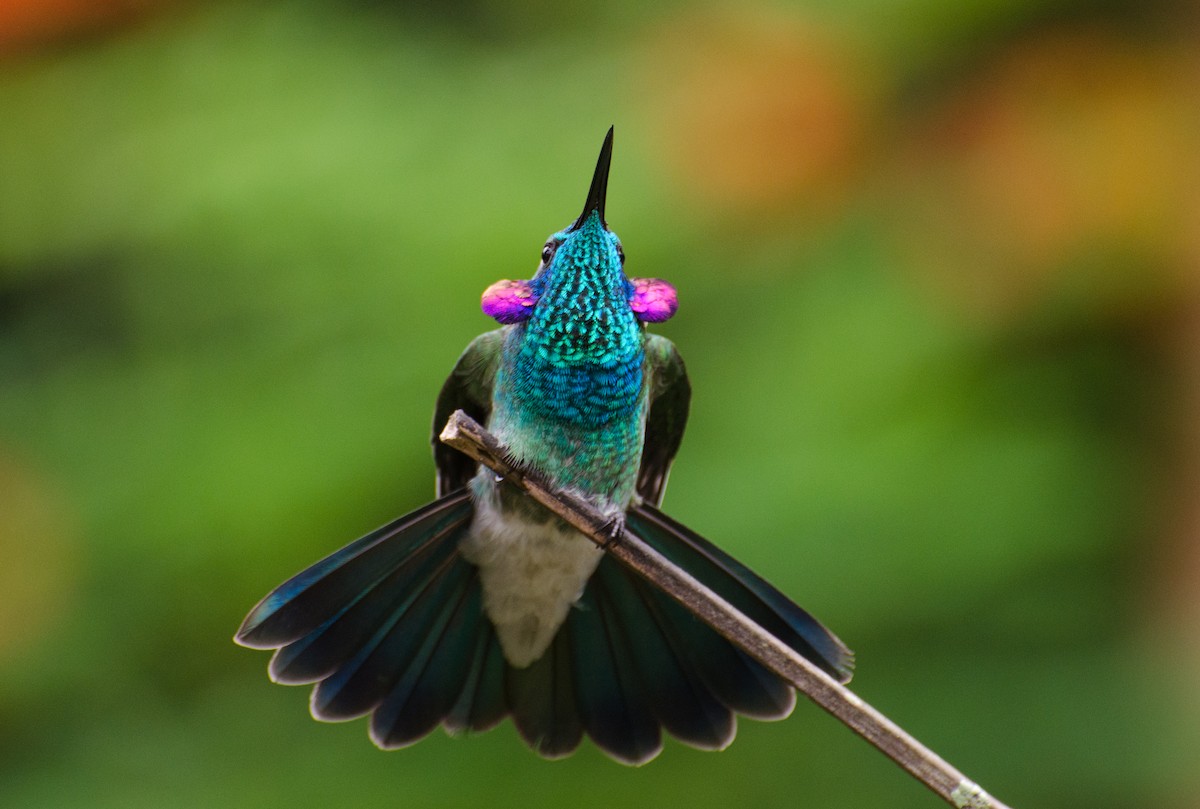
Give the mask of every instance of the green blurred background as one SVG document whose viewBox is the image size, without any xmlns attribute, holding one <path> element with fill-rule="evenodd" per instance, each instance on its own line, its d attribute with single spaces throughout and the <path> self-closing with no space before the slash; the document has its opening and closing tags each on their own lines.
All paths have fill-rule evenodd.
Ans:
<svg viewBox="0 0 1200 809">
<path fill-rule="evenodd" d="M 17 807 L 536 806 L 933 807 L 937 798 L 807 701 L 784 723 L 742 722 L 736 744 L 716 755 L 671 744 L 652 765 L 625 770 L 586 745 L 574 758 L 547 764 L 524 749 L 510 725 L 466 740 L 436 734 L 411 749 L 383 754 L 367 741 L 364 722 L 322 726 L 308 718 L 306 690 L 269 684 L 265 656 L 230 641 L 247 608 L 279 581 L 334 548 L 432 496 L 428 424 L 435 392 L 463 345 L 489 326 L 477 298 L 491 281 L 530 275 L 545 237 L 576 215 L 605 128 L 617 125 L 608 219 L 628 248 L 630 274 L 665 277 L 680 289 L 681 312 L 662 328 L 687 357 L 695 391 L 691 423 L 665 507 L 766 575 L 834 628 L 858 653 L 857 692 L 1014 807 L 1199 807 L 1200 778 L 1200 182 L 1200 16 L 1185 2 L 929 0 L 716 4 L 429 2 L 155 2 L 151 0 L 12 0 L 0 6 L 0 805 Z"/>
</svg>

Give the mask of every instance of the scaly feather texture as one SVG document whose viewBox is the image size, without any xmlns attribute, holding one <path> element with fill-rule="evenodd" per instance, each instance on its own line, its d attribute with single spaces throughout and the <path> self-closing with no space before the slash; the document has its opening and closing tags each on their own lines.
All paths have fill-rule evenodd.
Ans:
<svg viewBox="0 0 1200 809">
<path fill-rule="evenodd" d="M 791 712 L 796 696 L 790 687 L 667 597 L 510 486 L 436 440 L 449 414 L 459 407 L 489 427 L 521 462 L 535 466 L 559 487 L 578 492 L 825 671 L 843 682 L 849 679 L 853 657 L 837 637 L 752 571 L 657 509 L 686 424 L 690 387 L 682 360 L 669 340 L 645 332 L 643 323 L 667 320 L 678 308 L 674 287 L 660 280 L 627 278 L 623 248 L 603 218 L 612 136 L 609 130 L 583 211 L 571 226 L 550 236 L 532 280 L 497 282 L 485 292 L 481 306 L 503 325 L 470 343 L 437 397 L 433 435 L 439 499 L 344 547 L 276 588 L 250 612 L 235 639 L 247 647 L 276 649 L 269 673 L 280 684 L 315 683 L 310 709 L 317 719 L 339 721 L 370 714 L 370 738 L 383 748 L 408 746 L 440 725 L 452 733 L 484 731 L 510 715 L 524 741 L 546 758 L 570 755 L 585 735 L 615 760 L 638 765 L 659 754 L 664 731 L 699 749 L 722 749 L 734 739 L 737 714 L 776 720 Z"/>
<path fill-rule="evenodd" d="M 628 303 L 633 290 L 621 267 L 616 238 L 603 227 L 599 213 L 592 211 L 574 232 L 563 231 L 550 238 L 556 249 L 529 285 L 539 300 L 530 319 L 509 328 L 495 384 L 491 428 L 519 459 L 541 469 L 562 486 L 576 489 L 622 508 L 631 499 L 634 483 L 627 470 L 638 467 L 644 418 L 644 332 Z"/>
</svg>

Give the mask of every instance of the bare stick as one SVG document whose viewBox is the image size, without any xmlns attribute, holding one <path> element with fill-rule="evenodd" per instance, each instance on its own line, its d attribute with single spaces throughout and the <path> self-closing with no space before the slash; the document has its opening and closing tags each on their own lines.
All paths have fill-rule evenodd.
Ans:
<svg viewBox="0 0 1200 809">
<path fill-rule="evenodd" d="M 609 521 L 585 500 L 568 492 L 558 491 L 537 471 L 513 462 L 505 446 L 461 410 L 452 414 L 439 439 L 492 469 L 689 609 L 695 615 L 868 741 L 943 799 L 959 809 L 1009 809 L 866 702 L 791 649 L 682 569 L 626 530 L 614 542 Z"/>
</svg>

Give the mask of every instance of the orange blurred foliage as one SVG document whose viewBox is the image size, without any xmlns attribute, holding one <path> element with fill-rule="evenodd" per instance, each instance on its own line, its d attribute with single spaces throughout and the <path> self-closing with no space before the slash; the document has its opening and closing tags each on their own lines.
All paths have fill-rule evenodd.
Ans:
<svg viewBox="0 0 1200 809">
<path fill-rule="evenodd" d="M 47 634 L 48 628 L 65 615 L 74 591 L 78 564 L 75 532 L 66 511 L 65 499 L 44 480 L 0 451 L 0 594 L 0 664 L 13 661 Z"/>
<path fill-rule="evenodd" d="M 758 14 L 719 15 L 711 12 L 689 13 L 674 18 L 654 33 L 645 45 L 636 87 L 660 143 L 658 157 L 675 175 L 673 181 L 708 204 L 730 212 L 761 213 L 798 204 L 805 209 L 805 216 L 819 217 L 839 203 L 860 161 L 867 112 L 862 65 L 856 65 L 850 45 L 800 19 L 759 9 Z"/>
<path fill-rule="evenodd" d="M 1000 313 L 1034 303 L 1062 280 L 1057 277 L 1071 261 L 1081 260 L 1093 277 L 1080 280 L 1120 290 L 1110 303 L 1130 303 L 1175 293 L 1195 276 L 1189 253 L 1196 238 L 1197 177 L 1200 172 L 1200 96 L 1191 61 L 1170 51 L 1139 46 L 1110 32 L 1047 33 L 1016 44 L 959 87 L 911 131 L 899 172 L 897 225 L 918 269 L 954 301 L 976 311 Z"/>
<path fill-rule="evenodd" d="M 154 7 L 166 5 L 163 0 L 0 0 L 0 55 L 77 35 L 128 20 Z"/>
</svg>

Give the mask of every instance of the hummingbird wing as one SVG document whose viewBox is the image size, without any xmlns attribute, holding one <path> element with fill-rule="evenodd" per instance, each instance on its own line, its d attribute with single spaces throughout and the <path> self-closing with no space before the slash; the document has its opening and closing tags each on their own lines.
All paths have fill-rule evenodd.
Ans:
<svg viewBox="0 0 1200 809">
<path fill-rule="evenodd" d="M 650 392 L 642 457 L 636 489 L 645 502 L 655 506 L 661 503 L 671 463 L 681 443 L 688 416 L 691 390 L 683 360 L 672 342 L 661 335 L 647 335 L 645 348 L 647 373 Z"/>
<path fill-rule="evenodd" d="M 437 399 L 432 428 L 432 445 L 437 474 L 437 495 L 441 497 L 466 485 L 476 472 L 477 463 L 467 456 L 441 442 L 438 438 L 451 414 L 460 408 L 481 424 L 486 424 L 490 416 L 493 386 L 506 332 L 505 327 L 481 334 L 467 346 L 443 386 Z"/>
</svg>

